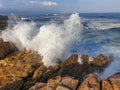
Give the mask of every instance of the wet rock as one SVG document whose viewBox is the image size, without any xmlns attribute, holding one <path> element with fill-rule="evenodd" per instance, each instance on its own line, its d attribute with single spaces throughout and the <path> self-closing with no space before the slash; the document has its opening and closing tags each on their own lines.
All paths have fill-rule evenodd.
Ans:
<svg viewBox="0 0 120 90">
<path fill-rule="evenodd" d="M 56 89 L 58 85 L 61 80 L 61 76 L 56 76 L 56 77 L 48 80 L 47 85 L 47 90 L 56 90 Z"/>
<path fill-rule="evenodd" d="M 98 66 L 102 66 L 106 64 L 106 63 L 111 61 L 112 59 L 112 57 L 111 56 L 107 57 L 102 54 L 98 55 L 95 59 L 94 57 L 94 63 L 93 61 L 94 65 Z"/>
<path fill-rule="evenodd" d="M 109 81 L 105 80 L 102 80 L 102 90 L 114 90 L 112 86 Z"/>
<path fill-rule="evenodd" d="M 72 90 L 70 88 L 63 86 L 59 85 L 56 89 L 57 90 Z"/>
<path fill-rule="evenodd" d="M 70 57 L 64 62 L 60 65 L 62 67 L 70 65 L 73 65 L 78 64 L 78 55 L 74 54 L 76 55 L 73 55 Z"/>
<path fill-rule="evenodd" d="M 24 82 L 21 78 L 17 77 L 0 77 L 0 80 L 3 80 L 2 82 L 0 81 L 0 86 L 2 86 L 4 85 L 4 87 L 0 88 L 0 90 L 21 90 L 21 88 L 24 83 Z M 8 81 L 11 83 L 13 84 L 6 84 L 6 86 L 5 84 L 7 80 Z M 13 83 L 12 80 L 16 81 Z M 3 83 L 4 81 L 5 83 Z"/>
<path fill-rule="evenodd" d="M 76 90 L 78 84 L 78 80 L 68 76 L 64 76 L 66 77 L 63 77 L 61 82 L 63 85 L 68 87 L 73 90 Z"/>
<path fill-rule="evenodd" d="M 60 69 L 59 65 L 55 65 L 57 66 L 51 66 L 47 69 L 45 73 L 43 73 L 41 81 L 42 80 L 43 82 L 47 82 L 50 78 L 53 78 L 58 75 L 59 69 Z"/>
<path fill-rule="evenodd" d="M 9 86 L 9 89 L 7 90 L 20 90 L 18 89 L 12 89 L 14 88 L 18 85 L 20 86 L 24 85 L 23 84 L 22 82 L 25 82 L 25 77 L 26 79 L 31 76 L 32 76 L 32 75 L 35 70 L 36 69 L 34 65 L 36 65 L 36 63 L 40 63 L 42 61 L 39 61 L 40 57 L 39 55 L 39 58 L 36 54 L 35 56 L 32 52 L 19 52 L 14 55 L 4 59 L 0 61 L 0 89 L 3 88 L 5 88 Z M 15 86 L 14 83 L 19 83 Z M 38 62 L 35 62 L 37 58 Z M 18 82 L 19 80 L 20 82 Z"/>
<path fill-rule="evenodd" d="M 100 90 L 100 81 L 101 81 L 99 77 L 94 75 L 95 74 L 89 74 L 89 75 L 83 82 L 78 89 L 79 90 Z"/>
<path fill-rule="evenodd" d="M 103 66 L 112 60 L 112 57 L 111 56 L 107 57 L 102 54 L 98 55 L 98 56 L 94 58 L 95 57 L 91 58 L 93 57 L 89 57 L 88 55 L 83 55 L 81 56 L 82 62 L 86 63 L 90 65 L 98 66 L 102 67 Z M 90 60 L 90 58 L 94 59 L 92 60 Z"/>
<path fill-rule="evenodd" d="M 109 81 L 113 88 L 113 90 L 120 90 L 120 73 L 118 73 L 108 78 Z"/>
<path fill-rule="evenodd" d="M 34 72 L 33 76 L 33 80 L 34 79 L 43 75 L 43 73 L 45 73 L 47 69 L 44 65 L 42 65 Z"/>
<path fill-rule="evenodd" d="M 78 62 L 78 55 L 73 55 L 64 62 L 60 64 L 60 66 L 59 75 L 63 76 L 63 77 L 67 75 L 70 76 L 78 78 L 81 78 L 84 71 L 85 72 L 87 71 L 89 66 L 87 65 L 85 65 L 81 64 L 81 66 Z M 85 70 L 86 68 L 86 71 Z M 75 72 L 77 73 L 74 73 Z"/>
<path fill-rule="evenodd" d="M 3 41 L 3 39 L 0 39 L 0 59 L 4 58 L 5 56 L 11 53 L 12 53 L 17 50 L 17 49 L 13 43 L 9 42 Z"/>
<path fill-rule="evenodd" d="M 27 90 L 47 90 L 47 87 L 46 83 L 42 83 L 41 82 L 37 83 L 29 89 Z"/>
<path fill-rule="evenodd" d="M 81 56 L 82 62 L 83 62 L 88 64 L 89 60 L 89 56 L 87 55 L 83 55 Z"/>
</svg>

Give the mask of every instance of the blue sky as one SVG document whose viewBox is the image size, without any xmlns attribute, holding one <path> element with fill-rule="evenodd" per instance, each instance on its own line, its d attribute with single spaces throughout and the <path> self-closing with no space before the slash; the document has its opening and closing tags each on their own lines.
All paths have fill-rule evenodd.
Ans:
<svg viewBox="0 0 120 90">
<path fill-rule="evenodd" d="M 75 12 L 90 13 L 95 12 L 93 13 L 98 12 L 96 13 L 101 12 L 120 12 L 120 0 L 0 0 L 0 13 L 5 13 L 3 12 L 10 13 L 45 13 L 60 12 L 64 13 L 71 12 Z"/>
</svg>

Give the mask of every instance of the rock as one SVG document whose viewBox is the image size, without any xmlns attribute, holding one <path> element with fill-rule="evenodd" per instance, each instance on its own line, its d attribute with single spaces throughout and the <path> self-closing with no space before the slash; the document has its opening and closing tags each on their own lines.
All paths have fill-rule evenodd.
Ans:
<svg viewBox="0 0 120 90">
<path fill-rule="evenodd" d="M 114 90 L 112 86 L 109 81 L 105 80 L 102 80 L 102 90 Z"/>
<path fill-rule="evenodd" d="M 66 86 L 73 90 L 76 90 L 78 84 L 78 80 L 68 76 L 64 76 L 66 77 L 63 77 L 61 83 Z"/>
<path fill-rule="evenodd" d="M 109 81 L 113 88 L 113 90 L 120 90 L 120 73 L 118 73 L 108 78 Z"/>
<path fill-rule="evenodd" d="M 41 82 L 37 83 L 29 89 L 27 90 L 48 90 L 47 87 L 46 83 L 42 83 Z"/>
<path fill-rule="evenodd" d="M 9 88 L 8 90 L 20 90 L 18 89 L 11 89 L 14 88 L 18 85 L 21 86 L 22 86 L 25 78 L 27 79 L 29 77 L 33 74 L 36 68 L 36 66 L 33 66 L 37 64 L 35 63 L 41 63 L 40 56 L 35 55 L 31 52 L 17 52 L 16 54 L 4 59 L 0 61 L 0 89 L 3 88 L 4 88 L 8 87 L 9 84 Z M 16 86 L 15 85 L 14 83 L 16 83 Z M 36 60 L 37 58 L 38 62 Z"/>
<path fill-rule="evenodd" d="M 83 55 L 81 56 L 82 62 L 83 62 L 88 64 L 89 60 L 89 56 L 87 55 Z"/>
<path fill-rule="evenodd" d="M 56 89 L 58 85 L 61 80 L 61 76 L 56 76 L 56 77 L 48 80 L 47 85 L 47 90 L 56 90 Z"/>
<path fill-rule="evenodd" d="M 24 84 L 24 80 L 23 82 L 22 78 L 16 77 L 11 77 L 13 76 L 9 77 L 0 77 L 0 80 L 3 80 L 1 81 L 0 82 L 0 86 L 5 86 L 1 88 L 0 89 L 1 90 L 21 90 L 21 86 Z M 13 84 L 6 84 L 7 82 L 11 83 Z M 11 81 L 14 80 L 16 82 Z"/>
<path fill-rule="evenodd" d="M 57 90 L 72 90 L 67 87 L 59 85 L 56 89 Z"/>
<path fill-rule="evenodd" d="M 81 56 L 82 62 L 86 63 L 90 65 L 98 66 L 102 67 L 103 66 L 112 60 L 112 57 L 111 56 L 107 57 L 102 54 L 98 55 L 97 57 L 93 58 L 92 57 L 93 61 L 88 60 L 91 58 L 87 55 L 83 55 Z"/>
<path fill-rule="evenodd" d="M 106 63 L 111 61 L 112 59 L 112 57 L 111 56 L 107 57 L 102 54 L 98 55 L 95 59 L 94 57 L 94 65 L 98 66 L 102 66 L 106 64 Z"/>
<path fill-rule="evenodd" d="M 83 82 L 78 89 L 79 90 L 100 90 L 100 81 L 101 81 L 99 77 L 94 75 L 95 74 L 89 74 L 89 75 Z"/>
<path fill-rule="evenodd" d="M 62 67 L 65 66 L 78 64 L 78 55 L 74 54 L 76 55 L 73 55 L 66 60 L 66 61 L 61 64 Z"/>
<path fill-rule="evenodd" d="M 17 50 L 17 49 L 14 44 L 10 42 L 6 42 L 1 39 L 0 40 L 0 59 L 4 58 L 5 56 L 11 53 L 12 53 Z"/>
<path fill-rule="evenodd" d="M 44 74 L 47 69 L 44 65 L 42 65 L 34 72 L 33 76 L 33 80 L 34 79 L 38 77 L 43 75 L 43 72 Z"/>
<path fill-rule="evenodd" d="M 55 65 L 57 66 L 51 66 L 47 69 L 45 73 L 43 73 L 41 81 L 42 80 L 43 82 L 47 82 L 50 78 L 54 78 L 58 73 L 60 68 L 59 65 Z"/>
</svg>

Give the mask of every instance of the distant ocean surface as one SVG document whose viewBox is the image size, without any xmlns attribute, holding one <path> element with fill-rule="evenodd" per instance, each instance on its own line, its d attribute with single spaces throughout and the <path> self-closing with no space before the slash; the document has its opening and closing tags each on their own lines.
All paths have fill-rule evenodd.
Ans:
<svg viewBox="0 0 120 90">
<path fill-rule="evenodd" d="M 25 48 L 29 50 L 34 50 L 45 57 L 43 61 L 46 65 L 54 65 L 55 63 L 55 59 L 60 58 L 64 59 L 68 57 L 72 54 L 78 54 L 80 57 L 82 54 L 86 54 L 95 57 L 100 54 L 103 54 L 107 56 L 113 56 L 113 60 L 109 66 L 101 73 L 98 75 L 102 78 L 106 78 L 118 72 L 120 72 L 120 13 L 83 13 L 79 14 L 75 13 L 77 14 L 44 14 L 33 16 L 25 16 L 19 17 L 12 15 L 10 18 L 9 22 L 8 31 L 2 33 L 1 37 L 5 39 L 13 42 L 17 45 L 19 49 L 21 49 Z"/>
</svg>

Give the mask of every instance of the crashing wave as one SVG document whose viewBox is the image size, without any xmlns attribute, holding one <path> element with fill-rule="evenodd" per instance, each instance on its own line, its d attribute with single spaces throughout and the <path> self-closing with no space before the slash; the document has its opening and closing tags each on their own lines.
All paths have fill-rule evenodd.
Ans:
<svg viewBox="0 0 120 90">
<path fill-rule="evenodd" d="M 82 26 L 79 15 L 77 13 L 70 15 L 69 19 L 65 20 L 63 24 L 58 24 L 54 23 L 46 25 L 41 26 L 38 30 L 36 27 L 36 24 L 32 22 L 20 22 L 15 25 L 13 29 L 9 29 L 9 27 L 7 31 L 2 32 L 2 35 L 0 37 L 4 39 L 5 40 L 10 41 L 16 44 L 17 47 L 21 50 L 25 49 L 30 50 L 36 51 L 41 55 L 43 56 L 43 61 L 44 65 L 48 66 L 57 64 L 56 63 L 58 58 L 62 59 L 63 60 L 70 56 L 71 54 L 71 48 L 72 44 L 77 43 L 75 42 L 80 41 L 81 35 Z"/>
</svg>

